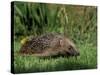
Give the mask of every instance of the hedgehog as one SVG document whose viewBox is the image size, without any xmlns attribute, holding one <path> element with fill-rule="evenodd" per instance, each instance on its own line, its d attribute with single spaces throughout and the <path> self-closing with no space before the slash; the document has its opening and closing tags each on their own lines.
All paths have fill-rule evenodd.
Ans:
<svg viewBox="0 0 100 75">
<path fill-rule="evenodd" d="M 71 40 L 67 37 L 66 37 L 63 35 L 59 34 L 55 33 L 57 34 L 53 33 L 48 33 L 50 34 L 45 34 L 40 36 L 34 37 L 32 35 L 31 39 L 30 36 L 25 43 L 24 43 L 20 49 L 20 53 L 27 54 L 34 54 L 32 55 L 41 57 L 54 56 L 68 56 L 66 57 L 73 56 L 79 56 L 79 54 L 80 54 L 78 49 L 77 49 L 75 45 L 72 41 L 73 40 Z"/>
</svg>

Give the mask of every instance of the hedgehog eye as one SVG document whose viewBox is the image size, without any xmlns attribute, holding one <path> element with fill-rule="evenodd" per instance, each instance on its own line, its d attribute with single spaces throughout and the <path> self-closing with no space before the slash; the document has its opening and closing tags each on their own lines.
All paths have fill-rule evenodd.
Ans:
<svg viewBox="0 0 100 75">
<path fill-rule="evenodd" d="M 72 48 L 72 46 L 68 46 L 70 47 L 67 49 L 71 50 Z"/>
</svg>

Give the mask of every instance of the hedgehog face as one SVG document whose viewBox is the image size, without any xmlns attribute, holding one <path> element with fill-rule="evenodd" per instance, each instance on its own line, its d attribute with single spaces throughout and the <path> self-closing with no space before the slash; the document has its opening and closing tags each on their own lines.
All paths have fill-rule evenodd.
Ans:
<svg viewBox="0 0 100 75">
<path fill-rule="evenodd" d="M 68 50 L 66 50 L 67 55 L 72 56 L 79 56 L 79 51 L 74 48 L 74 47 L 70 45 L 68 48 Z"/>
<path fill-rule="evenodd" d="M 63 54 L 69 56 L 79 56 L 80 55 L 78 50 L 77 50 L 75 46 L 72 42 L 73 41 L 71 41 L 68 39 L 63 39 L 65 40 L 60 40 L 60 44 L 62 49 Z"/>
</svg>

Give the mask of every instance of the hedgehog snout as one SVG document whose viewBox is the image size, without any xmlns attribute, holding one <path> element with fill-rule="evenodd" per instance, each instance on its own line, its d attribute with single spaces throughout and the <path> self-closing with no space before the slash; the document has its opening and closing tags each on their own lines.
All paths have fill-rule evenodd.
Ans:
<svg viewBox="0 0 100 75">
<path fill-rule="evenodd" d="M 66 52 L 68 54 L 66 55 L 73 56 L 79 56 L 80 54 L 78 50 L 71 49 Z"/>
</svg>

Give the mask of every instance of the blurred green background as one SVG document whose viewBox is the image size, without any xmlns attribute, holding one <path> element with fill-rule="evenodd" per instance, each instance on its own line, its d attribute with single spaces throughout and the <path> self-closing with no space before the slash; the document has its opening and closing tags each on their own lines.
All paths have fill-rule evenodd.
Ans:
<svg viewBox="0 0 100 75">
<path fill-rule="evenodd" d="M 85 69 L 96 68 L 97 64 L 97 7 L 95 6 L 88 6 L 72 5 L 54 4 L 37 3 L 25 2 L 14 2 L 14 51 L 15 55 L 14 59 L 15 71 L 16 73 L 23 72 L 32 72 L 47 71 L 66 70 L 81 69 Z M 33 56 L 26 56 L 18 55 L 17 52 L 20 48 L 21 47 L 20 40 L 28 36 L 34 35 L 32 36 L 37 36 L 47 33 L 60 33 L 70 37 L 78 47 L 80 51 L 81 54 L 77 61 L 75 58 L 66 59 L 68 58 L 62 58 L 52 59 L 54 58 L 44 60 L 44 59 L 33 58 Z M 41 65 L 42 63 L 42 67 Z M 35 65 L 36 64 L 38 65 Z"/>
</svg>

